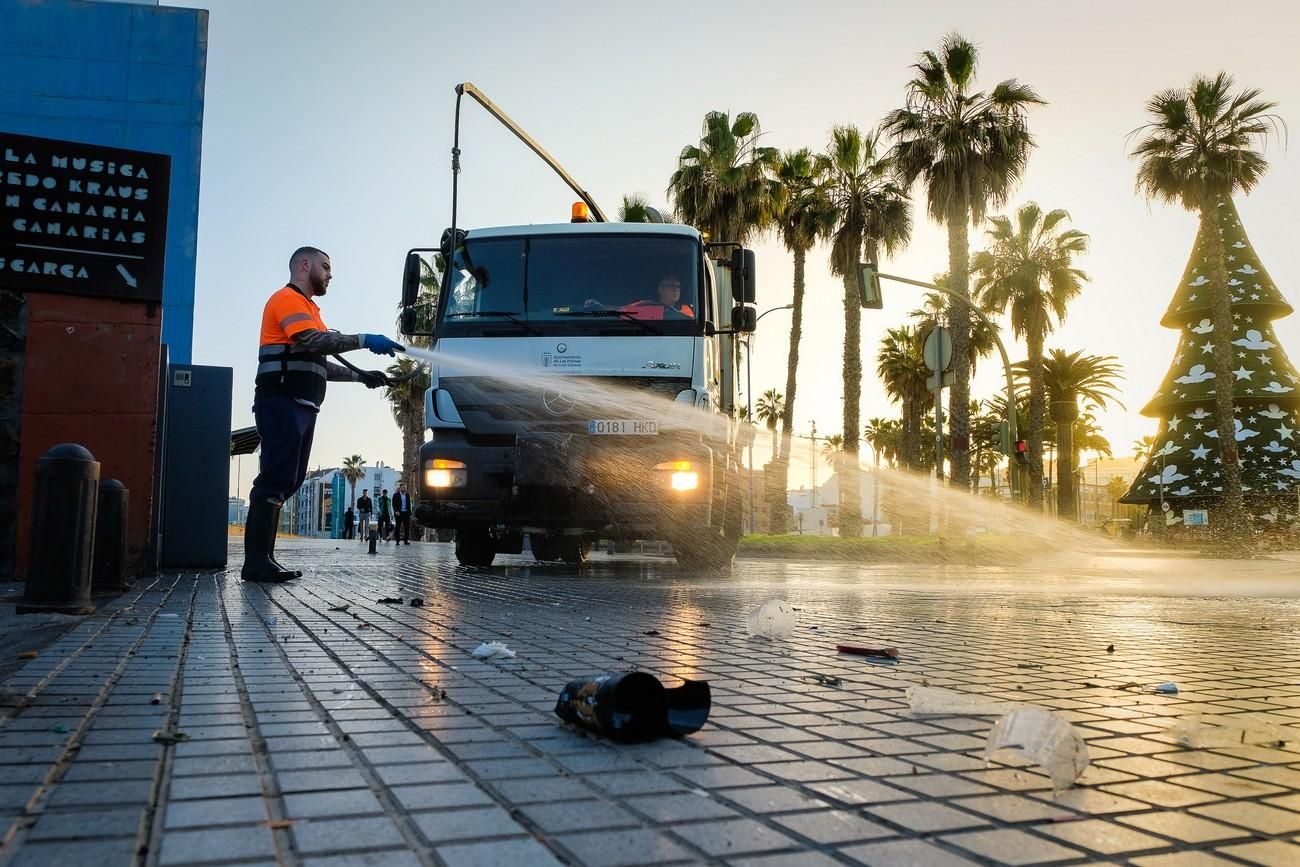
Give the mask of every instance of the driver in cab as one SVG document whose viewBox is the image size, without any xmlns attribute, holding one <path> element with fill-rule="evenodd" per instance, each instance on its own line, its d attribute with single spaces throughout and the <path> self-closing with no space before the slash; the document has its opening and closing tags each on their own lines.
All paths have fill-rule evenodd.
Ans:
<svg viewBox="0 0 1300 867">
<path fill-rule="evenodd" d="M 672 318 L 696 318 L 691 306 L 681 303 L 681 280 L 677 277 L 670 274 L 661 279 L 657 286 L 657 300 L 639 300 L 623 306 L 619 309 L 641 319 L 658 320 Z"/>
</svg>

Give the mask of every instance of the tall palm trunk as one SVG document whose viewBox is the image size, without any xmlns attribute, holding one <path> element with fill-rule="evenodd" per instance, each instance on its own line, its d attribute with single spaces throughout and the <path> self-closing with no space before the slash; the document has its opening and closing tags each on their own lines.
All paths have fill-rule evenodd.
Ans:
<svg viewBox="0 0 1300 867">
<path fill-rule="evenodd" d="M 840 537 L 860 537 L 863 526 L 858 464 L 860 428 L 859 418 L 862 371 L 861 352 L 861 313 L 858 269 L 846 268 L 843 280 L 845 325 L 844 350 L 842 371 L 843 383 L 843 456 L 840 461 L 839 508 Z"/>
<path fill-rule="evenodd" d="M 949 326 L 952 333 L 952 345 L 955 376 L 949 397 L 949 421 L 951 468 L 949 473 L 951 486 L 962 489 L 969 488 L 970 470 L 969 438 L 970 370 L 969 348 L 970 336 L 970 313 L 968 305 L 958 302 L 950 302 Z M 949 288 L 963 298 L 969 298 L 969 209 L 965 197 L 951 209 L 948 220 L 949 264 Z"/>
<path fill-rule="evenodd" d="M 789 466 L 793 435 L 794 410 L 797 386 L 797 374 L 802 327 L 802 316 L 805 292 L 805 273 L 806 249 L 796 247 L 793 252 L 794 268 L 791 330 L 787 362 L 787 376 L 785 392 L 785 403 L 782 410 L 780 446 L 774 458 L 774 470 L 779 485 L 769 486 L 770 500 L 767 505 L 770 532 L 776 534 L 789 533 L 789 516 L 786 503 L 785 493 L 789 488 Z"/>
<path fill-rule="evenodd" d="M 1029 418 L 1029 429 L 1027 445 L 1028 506 L 1034 511 L 1041 511 L 1043 504 L 1043 445 L 1045 394 L 1044 372 L 1042 367 L 1044 335 L 1039 322 L 1026 330 L 1030 391 L 1028 414 Z"/>
<path fill-rule="evenodd" d="M 1078 416 L 1078 404 L 1068 401 L 1052 403 L 1052 417 L 1057 429 L 1057 516 L 1065 520 L 1077 520 L 1077 504 L 1075 471 L 1077 462 L 1073 441 L 1073 428 Z"/>
<path fill-rule="evenodd" d="M 1238 454 L 1235 435 L 1233 388 L 1234 381 L 1232 340 L 1233 322 L 1224 247 L 1215 202 L 1213 198 L 1200 212 L 1201 235 L 1207 242 L 1206 258 L 1209 266 L 1213 303 L 1213 355 L 1216 378 L 1215 397 L 1216 426 L 1221 451 L 1222 517 L 1216 523 L 1222 529 L 1221 536 L 1230 541 L 1243 540 L 1247 534 Z"/>
</svg>

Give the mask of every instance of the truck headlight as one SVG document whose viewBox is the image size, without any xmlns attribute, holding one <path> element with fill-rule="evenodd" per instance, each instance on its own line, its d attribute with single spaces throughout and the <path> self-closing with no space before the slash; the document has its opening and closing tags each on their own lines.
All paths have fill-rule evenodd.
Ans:
<svg viewBox="0 0 1300 867">
<path fill-rule="evenodd" d="M 676 491 L 689 491 L 697 489 L 699 485 L 699 473 L 694 470 L 692 461 L 667 461 L 655 465 L 654 470 L 670 472 L 670 487 Z"/>
<path fill-rule="evenodd" d="M 427 486 L 434 489 L 443 488 L 464 487 L 467 483 L 467 469 L 465 463 L 460 461 L 441 459 L 425 460 L 424 469 L 424 479 Z"/>
</svg>

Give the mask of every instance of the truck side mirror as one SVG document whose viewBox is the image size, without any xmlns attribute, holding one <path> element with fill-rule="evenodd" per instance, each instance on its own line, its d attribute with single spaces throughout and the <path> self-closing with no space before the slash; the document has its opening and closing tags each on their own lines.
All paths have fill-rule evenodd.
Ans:
<svg viewBox="0 0 1300 867">
<path fill-rule="evenodd" d="M 738 248 L 733 251 L 730 262 L 731 278 L 733 300 L 739 303 L 755 304 L 755 255 L 753 251 L 745 248 Z"/>
<path fill-rule="evenodd" d="M 417 302 L 420 285 L 421 269 L 421 256 L 413 251 L 408 253 L 405 262 L 402 285 L 401 304 L 404 312 Z"/>
<path fill-rule="evenodd" d="M 732 330 L 739 333 L 752 333 L 756 330 L 757 314 L 755 308 L 739 304 L 732 308 L 731 317 Z"/>
<path fill-rule="evenodd" d="M 418 326 L 418 318 L 417 311 L 412 307 L 407 306 L 402 309 L 400 317 L 400 332 L 408 336 L 414 334 Z"/>
</svg>

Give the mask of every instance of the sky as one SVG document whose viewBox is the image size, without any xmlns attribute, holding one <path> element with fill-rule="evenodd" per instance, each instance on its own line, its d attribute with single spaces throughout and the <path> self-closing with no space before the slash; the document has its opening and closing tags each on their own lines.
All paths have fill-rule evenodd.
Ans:
<svg viewBox="0 0 1300 867">
<path fill-rule="evenodd" d="M 226 0 L 189 4 L 210 9 L 196 292 L 194 362 L 235 368 L 234 427 L 250 425 L 257 336 L 264 299 L 285 281 L 287 255 L 306 243 L 329 251 L 336 276 L 321 304 L 325 323 L 342 331 L 394 333 L 402 262 L 408 247 L 434 245 L 450 218 L 450 151 L 455 83 L 471 80 L 547 148 L 610 213 L 628 192 L 668 205 L 665 188 L 682 146 L 697 142 L 703 117 L 710 110 L 756 112 L 769 147 L 823 149 L 834 124 L 875 125 L 901 101 L 915 55 L 955 30 L 979 45 L 982 87 L 1012 76 L 1030 85 L 1048 102 L 1028 117 L 1037 146 L 1005 212 L 1028 201 L 1070 211 L 1073 226 L 1091 235 L 1091 250 L 1078 263 L 1092 278 L 1046 347 L 1116 356 L 1124 366 L 1123 402 L 1099 418 L 1118 455 L 1131 454 L 1132 441 L 1155 430 L 1156 421 L 1138 414 L 1170 366 L 1178 333 L 1158 326 L 1191 252 L 1196 216 L 1135 194 L 1130 132 L 1144 123 L 1144 103 L 1153 93 L 1223 69 L 1276 102 L 1283 120 L 1300 118 L 1300 84 L 1291 59 L 1300 6 L 1266 0 L 1231 7 L 1200 0 L 1016 4 L 1014 13 L 966 2 L 662 2 L 643 4 L 579 2 L 455 4 L 412 0 Z M 573 193 L 504 129 L 467 99 L 462 120 L 461 224 L 468 227 L 567 220 Z M 842 289 L 821 246 L 809 254 L 807 303 L 795 432 L 838 433 L 841 415 Z M 1256 191 L 1237 202 L 1250 239 L 1285 297 L 1300 304 L 1300 262 L 1291 258 L 1300 183 L 1300 153 L 1275 140 L 1265 147 L 1271 168 Z M 401 440 L 381 391 L 333 384 L 318 423 L 312 465 L 337 466 L 347 454 L 400 466 Z M 886 283 L 884 310 L 864 312 L 862 418 L 897 415 L 874 377 L 874 356 L 884 329 L 902 324 L 921 299 L 917 289 Z M 881 269 L 924 281 L 947 269 L 946 229 L 928 220 L 917 189 L 912 242 Z M 784 388 L 789 318 L 780 310 L 764 318 L 754 344 L 753 392 Z M 759 311 L 790 303 L 793 264 L 778 240 L 757 239 Z M 992 357 L 977 369 L 972 395 L 986 398 L 1000 387 L 1000 364 Z M 1275 323 L 1284 347 L 1300 361 L 1300 316 Z M 245 457 L 230 487 L 244 496 L 254 467 Z M 983 226 L 971 229 L 972 251 L 982 248 Z M 1008 345 L 1014 360 L 1025 357 L 1019 341 Z M 355 363 L 388 361 L 354 352 Z"/>
</svg>

